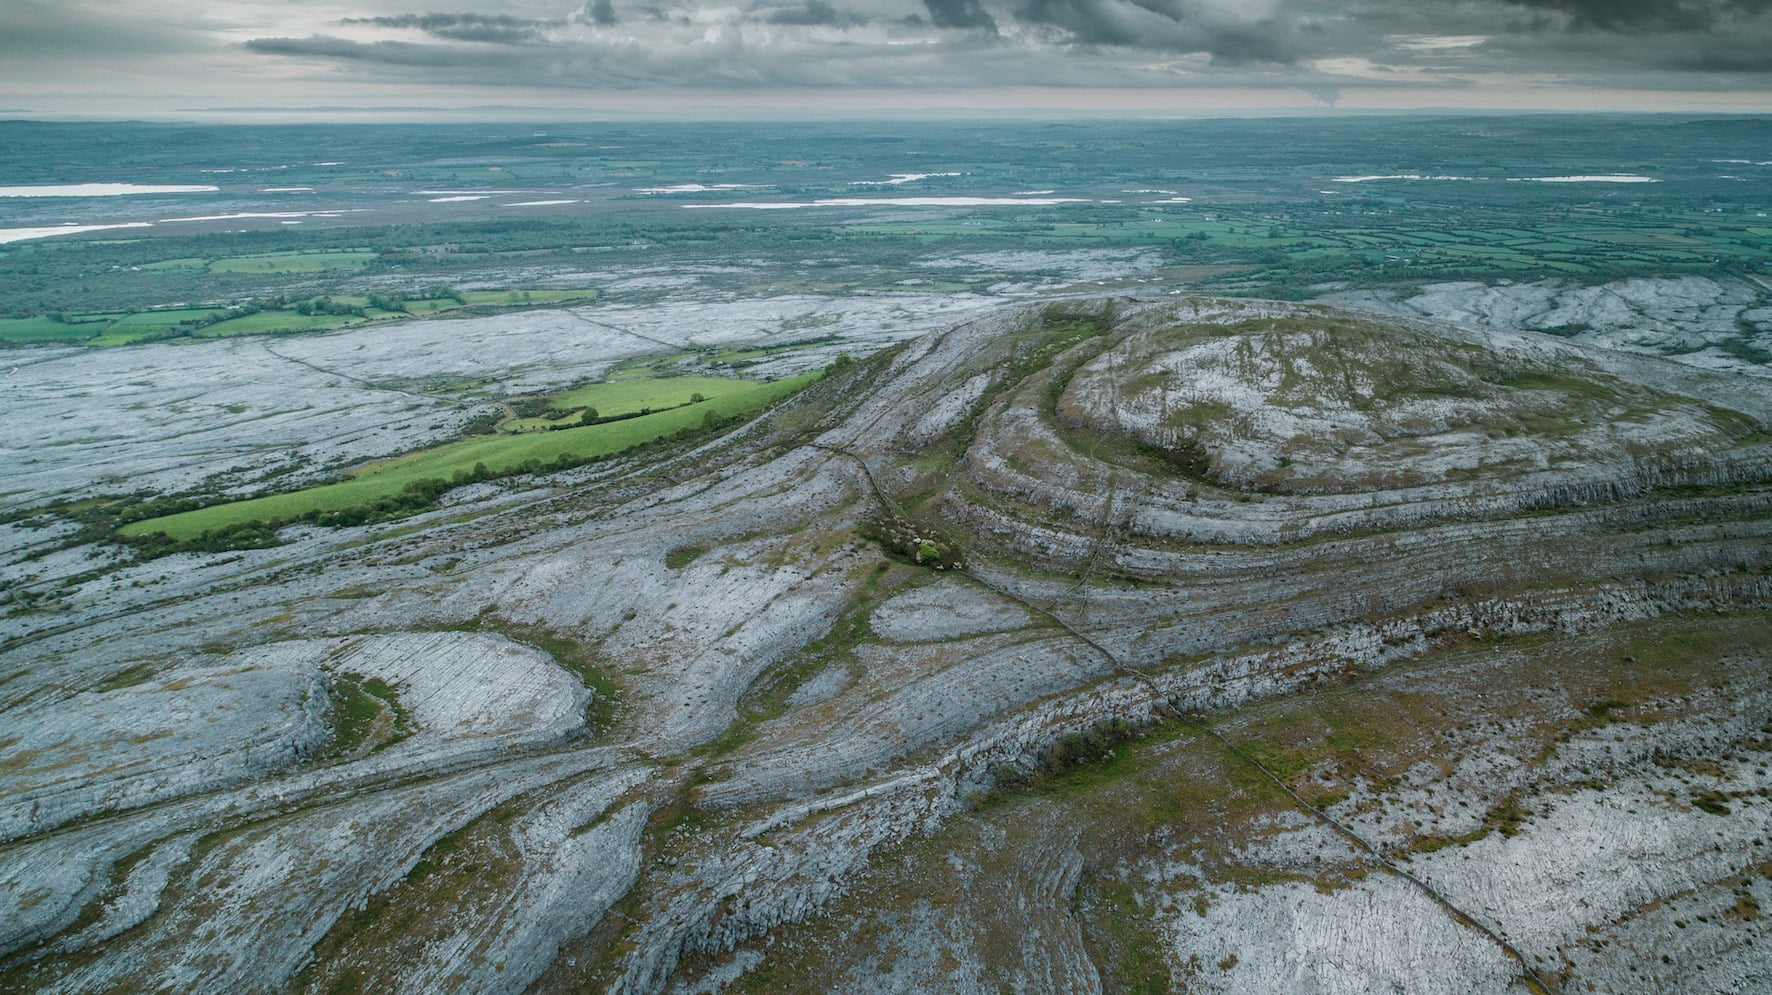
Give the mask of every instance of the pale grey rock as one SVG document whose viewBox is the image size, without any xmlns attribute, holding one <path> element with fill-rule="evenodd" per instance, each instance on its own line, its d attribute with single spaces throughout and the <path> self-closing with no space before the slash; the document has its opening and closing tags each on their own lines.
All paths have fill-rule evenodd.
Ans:
<svg viewBox="0 0 1772 995">
<path fill-rule="evenodd" d="M 1022 629 L 1037 623 L 1034 617 L 1020 606 L 981 587 L 956 578 L 941 578 L 895 596 L 875 610 L 871 618 L 871 628 L 877 637 L 888 642 L 903 643 L 943 642 L 968 637 Z"/>
<path fill-rule="evenodd" d="M 106 840 L 104 834 L 89 831 L 65 835 L 59 839 L 29 841 L 8 848 L 6 861 L 0 863 L 0 907 L 6 911 L 0 922 L 0 954 L 9 955 L 24 948 L 44 945 L 75 923 L 81 907 L 98 897 L 103 885 L 102 868 L 128 851 L 125 847 Z"/>
<path fill-rule="evenodd" d="M 391 748 L 392 754 L 376 761 L 394 766 L 417 763 L 421 758 L 405 754 L 438 750 L 451 741 L 470 741 L 478 748 L 505 749 L 560 741 L 582 729 L 591 694 L 578 679 L 558 666 L 547 654 L 497 635 L 463 632 L 410 632 L 359 637 L 287 647 L 317 653 L 330 671 L 383 679 L 393 686 L 401 708 L 419 728 L 417 734 Z"/>
<path fill-rule="evenodd" d="M 143 859 L 131 867 L 114 896 L 100 896 L 104 903 L 99 920 L 88 929 L 56 941 L 56 951 L 75 951 L 117 936 L 146 922 L 160 908 L 160 899 L 171 882 L 173 874 L 189 861 L 192 847 L 200 835 L 194 832 L 170 838 L 152 846 Z"/>
<path fill-rule="evenodd" d="M 509 886 L 499 914 L 479 918 L 455 933 L 415 951 L 415 968 L 401 977 L 399 990 L 416 993 L 456 990 L 484 992 L 523 992 L 547 966 L 563 944 L 586 933 L 632 885 L 641 867 L 641 838 L 650 808 L 643 802 L 629 803 L 592 825 L 621 795 L 646 779 L 646 771 L 633 771 L 573 787 L 527 814 L 512 828 L 523 864 L 519 878 Z"/>
<path fill-rule="evenodd" d="M 1679 395 L 1643 424 L 1591 426 L 1592 466 L 1535 452 L 1515 479 L 1481 478 L 1485 456 L 1450 405 L 1419 404 L 1422 480 L 1342 493 L 1200 494 L 1094 460 L 1028 411 L 1045 383 L 999 384 L 1006 334 L 1026 329 L 1032 310 L 952 310 L 895 297 L 843 309 L 836 348 L 863 351 L 935 322 L 974 318 L 890 355 L 875 385 L 775 439 L 765 425 L 676 453 L 479 486 L 415 520 L 351 529 L 291 528 L 279 549 L 165 558 L 79 582 L 81 551 L 47 567 L 6 565 L 63 598 L 63 608 L 0 619 L 21 675 L 0 687 L 8 714 L 55 713 L 138 660 L 170 682 L 230 660 L 309 676 L 352 673 L 388 680 L 416 726 L 410 737 L 350 763 L 294 764 L 124 811 L 99 798 L 81 826 L 20 838 L 0 852 L 0 921 L 10 969 L 40 990 L 278 991 L 344 914 L 397 889 L 431 844 L 503 805 L 523 871 L 493 888 L 498 911 L 472 922 L 424 909 L 434 946 L 413 981 L 499 990 L 570 987 L 571 970 L 549 962 L 598 923 L 632 883 L 644 889 L 643 917 L 600 964 L 610 992 L 664 991 L 685 954 L 714 954 L 811 915 L 850 887 L 873 854 L 938 827 L 1008 772 L 1030 769 L 1054 742 L 1106 719 L 1145 720 L 1168 706 L 1208 712 L 1385 668 L 1462 637 L 1597 629 L 1621 620 L 1765 602 L 1772 456 L 1758 443 L 1727 445 L 1704 426 L 1708 401 L 1763 419 L 1772 402 L 1763 385 L 1541 336 L 1412 324 L 1422 341 L 1483 348 Z M 278 414 L 290 436 L 331 432 L 358 459 L 426 437 L 422 425 L 373 435 L 386 395 L 434 369 L 463 376 L 498 341 L 493 379 L 511 391 L 573 382 L 623 356 L 689 344 L 761 342 L 808 334 L 785 319 L 830 316 L 830 305 L 737 303 L 467 321 L 433 361 L 421 330 L 273 342 L 286 359 L 194 346 L 187 362 L 289 374 L 293 390 L 337 399 L 337 410 Z M 1531 952 L 1621 964 L 1577 945 L 1601 913 L 1629 916 L 1635 898 L 1704 883 L 1746 850 L 1691 853 L 1718 817 L 1692 811 L 1643 827 L 1575 793 L 1547 809 L 1472 875 L 1454 847 L 1416 863 L 1510 928 Z M 1284 992 L 1367 981 L 1479 988 L 1495 975 L 1494 952 L 1446 925 L 1401 898 L 1377 878 L 1318 900 L 1309 888 L 1220 895 L 1213 906 L 1228 931 L 1276 923 L 1273 965 L 1239 964 L 1224 981 Z M 872 498 L 855 460 L 802 442 L 850 447 L 891 487 L 916 480 L 917 447 L 975 415 L 981 433 L 954 471 L 969 488 L 935 510 L 1001 558 L 974 558 L 976 577 L 1053 611 L 1150 677 L 1130 676 L 1044 615 L 953 576 L 868 602 L 879 551 L 854 536 Z M 204 479 L 221 439 L 153 454 L 177 411 L 130 440 L 78 440 L 31 471 L 42 494 L 83 489 L 108 472 L 154 481 Z M 1269 411 L 1285 377 L 1231 378 L 1229 356 L 1206 349 L 1162 374 L 1242 407 L 1233 464 L 1258 473 L 1294 424 Z M 1645 755 L 1738 742 L 1758 713 L 1738 708 L 1729 722 L 1563 744 L 1569 763 L 1615 770 L 1620 801 L 1684 789 L 1640 775 Z M 603 746 L 581 742 L 588 691 L 544 654 L 495 633 L 530 625 L 624 685 L 621 724 Z M 1030 913 L 1024 990 L 1096 990 L 1086 953 L 1061 921 Z M 798 655 L 853 610 L 868 610 L 873 633 L 761 718 L 743 711 L 756 688 L 807 661 Z M 116 404 L 132 373 L 100 363 L 87 398 L 49 397 L 75 382 L 71 354 L 46 354 L 35 410 L 81 417 Z M 1184 302 L 1121 305 L 1128 332 L 1153 335 L 1164 322 L 1296 318 L 1294 304 Z M 1474 739 L 1452 782 L 1540 788 L 1517 758 Z M 1080 389 L 1076 411 L 1133 433 L 1158 427 L 1137 390 L 1126 405 Z M 1580 912 L 1575 888 L 1610 867 L 1608 854 L 1635 854 L 1655 868 Z M 1446 808 L 1437 772 L 1420 768 L 1382 789 L 1413 813 Z M 1058 844 L 1021 894 L 1062 905 L 1077 856 Z M 906 928 L 954 938 L 954 985 L 984 985 L 965 940 L 934 915 L 906 917 Z M 171 354 L 138 352 L 154 395 L 221 419 L 172 387 Z M 1253 860 L 1316 853 L 1321 831 L 1294 819 Z M 1200 950 L 1207 984 L 1226 936 L 1173 928 L 1172 942 Z M 701 809 L 681 829 L 646 829 L 656 808 L 685 799 Z M 1377 435 L 1385 417 L 1346 405 L 1310 411 Z M 1286 952 L 1337 939 L 1345 916 L 1370 928 L 1307 963 Z M 1547 897 L 1502 895 L 1542 872 L 1555 877 Z M 1560 837 L 1592 840 L 1596 852 L 1579 859 L 1556 850 Z M 1751 955 L 1734 952 L 1726 978 L 1755 978 Z M 1635 458 L 1629 443 L 1678 449 L 1664 461 Z M 704 552 L 673 569 L 666 556 L 690 546 Z M 1355 464 L 1323 461 L 1324 473 L 1352 478 Z M 1750 828 L 1763 802 L 1726 817 Z M 79 745 L 48 741 L 67 763 Z M 1016 462 L 1043 445 L 1042 466 Z"/>
<path fill-rule="evenodd" d="M 1749 796 L 1728 816 L 1709 815 L 1686 802 L 1689 792 L 1705 787 L 1655 763 L 1655 758 L 1716 757 L 1702 745 L 1685 744 L 1678 723 L 1664 739 L 1658 726 L 1631 730 L 1654 745 L 1607 770 L 1616 781 L 1605 788 L 1577 787 L 1533 794 L 1532 816 L 1515 836 L 1494 835 L 1404 859 L 1406 868 L 1520 948 L 1542 974 L 1577 963 L 1576 977 L 1602 991 L 1647 992 L 1690 983 L 1693 961 L 1672 968 L 1657 959 L 1666 950 L 1717 949 L 1727 955 L 1710 982 L 1757 977 L 1764 969 L 1741 942 L 1768 932 L 1756 922 L 1689 914 L 1675 928 L 1663 905 L 1715 907 L 1722 893 L 1712 884 L 1752 871 L 1772 850 L 1772 810 L 1758 794 L 1767 776 L 1751 763 L 1725 762 L 1717 785 Z M 1492 942 L 1440 913 L 1428 898 L 1313 821 L 1290 817 L 1274 833 L 1254 840 L 1241 856 L 1257 866 L 1294 873 L 1337 863 L 1372 871 L 1328 890 L 1290 881 L 1253 888 L 1198 883 L 1212 876 L 1185 863 L 1162 868 L 1148 878 L 1153 900 L 1165 906 L 1174 962 L 1202 965 L 1192 983 L 1211 991 L 1497 991 L 1520 973 Z M 1449 777 L 1430 770 L 1417 785 L 1386 788 L 1412 821 L 1429 810 L 1455 812 L 1451 799 L 1470 795 L 1498 798 L 1524 785 L 1465 757 Z M 1715 713 L 1746 724 L 1734 736 L 1753 735 L 1772 703 L 1757 687 L 1686 723 L 1706 725 Z M 1616 733 L 1603 729 L 1578 736 L 1557 750 L 1581 756 Z M 1538 776 L 1592 780 L 1587 761 L 1571 759 Z M 1428 825 L 1422 830 L 1460 836 L 1475 827 L 1468 821 Z M 1379 820 L 1349 819 L 1367 838 L 1382 838 Z M 1607 930 L 1628 956 L 1598 956 Z M 1661 931 L 1650 934 L 1642 918 L 1654 919 Z M 1357 796 L 1339 807 L 1358 807 Z"/>
<path fill-rule="evenodd" d="M 282 990 L 335 919 L 405 877 L 431 843 L 505 799 L 586 770 L 585 757 L 569 756 L 472 772 L 408 787 L 392 787 L 311 810 L 249 822 L 226 833 L 184 873 L 178 893 L 162 899 L 162 910 L 146 928 L 137 928 L 107 946 L 105 957 L 76 961 L 44 990 L 78 992 L 119 985 L 154 991 L 220 990 L 257 992 Z"/>
<path fill-rule="evenodd" d="M 926 413 L 907 430 L 906 438 L 913 443 L 927 443 L 958 424 L 970 413 L 995 378 L 988 372 L 974 375 L 958 387 L 936 399 Z"/>
<path fill-rule="evenodd" d="M 804 708 L 830 700 L 852 685 L 855 676 L 849 669 L 834 666 L 826 668 L 802 683 L 786 698 L 790 708 Z"/>
<path fill-rule="evenodd" d="M 1183 975 L 1189 991 L 1256 994 L 1278 992 L 1347 995 L 1384 991 L 1408 992 L 1479 993 L 1505 991 L 1518 971 L 1491 942 L 1450 920 L 1432 901 L 1399 879 L 1383 876 L 1323 896 L 1311 884 L 1289 883 L 1248 890 L 1227 886 L 1205 890 L 1206 911 L 1202 916 L 1186 900 L 1175 902 L 1161 921 L 1171 946 L 1171 964 L 1193 966 Z"/>
<path fill-rule="evenodd" d="M 739 981 L 745 974 L 754 969 L 765 960 L 765 955 L 760 951 L 743 950 L 734 952 L 728 961 L 718 965 L 696 978 L 675 978 L 666 990 L 667 995 L 717 995 Z"/>
<path fill-rule="evenodd" d="M 180 667 L 113 690 L 84 692 L 52 701 L 45 696 L 6 710 L 6 743 L 0 759 L 0 839 L 17 839 L 99 811 L 129 808 L 198 791 L 212 790 L 266 775 L 315 753 L 330 737 L 326 687 L 318 666 L 281 658 L 274 651 L 254 660 L 226 660 L 198 667 Z"/>
<path fill-rule="evenodd" d="M 1428 317 L 1470 326 L 1553 332 L 1611 348 L 1667 356 L 1695 366 L 1768 376 L 1772 371 L 1763 361 L 1742 356 L 1739 344 L 1763 350 L 1766 333 L 1772 329 L 1766 318 L 1768 291 L 1759 282 L 1739 277 L 1636 278 L 1594 286 L 1576 286 L 1555 282 L 1488 285 L 1471 281 L 1425 285 L 1412 293 L 1359 290 L 1327 293 L 1320 300 L 1394 315 Z"/>
</svg>

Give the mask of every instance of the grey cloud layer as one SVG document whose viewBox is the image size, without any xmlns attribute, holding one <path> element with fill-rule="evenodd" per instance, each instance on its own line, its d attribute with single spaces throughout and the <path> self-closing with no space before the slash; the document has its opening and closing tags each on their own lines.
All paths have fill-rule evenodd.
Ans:
<svg viewBox="0 0 1772 995">
<path fill-rule="evenodd" d="M 129 11 L 119 12 L 80 0 L 0 0 L 0 58 L 55 57 L 100 54 L 176 53 L 200 51 L 209 47 L 196 24 L 162 16 L 129 17 Z"/>
<path fill-rule="evenodd" d="M 1512 0 L 1519 6 L 1567 15 L 1576 27 L 1634 31 L 1680 31 L 1709 30 L 1743 15 L 1764 15 L 1772 5 L 1772 0 Z"/>
<path fill-rule="evenodd" d="M 932 24 L 939 28 L 978 29 L 995 34 L 997 30 L 997 22 L 983 7 L 979 0 L 923 0 Z"/>
<path fill-rule="evenodd" d="M 407 13 L 398 15 L 348 18 L 340 23 L 347 25 L 371 25 L 379 27 L 417 29 L 441 38 L 459 41 L 516 44 L 544 41 L 546 30 L 564 25 L 565 21 L 543 21 L 501 14 L 483 14 Z"/>
<path fill-rule="evenodd" d="M 1032 0 L 1018 12 L 1025 21 L 1063 29 L 1072 44 L 1119 46 L 1182 53 L 1204 53 L 1217 62 L 1237 63 L 1258 62 L 1292 64 L 1305 48 L 1298 42 L 1296 25 L 1270 16 L 1251 17 L 1201 0 Z"/>
<path fill-rule="evenodd" d="M 1065 85 L 1264 84 L 1327 86 L 1358 76 L 1369 84 L 1393 74 L 1399 85 L 1466 85 L 1473 76 L 1498 72 L 1564 73 L 1619 85 L 1757 86 L 1772 67 L 1772 0 L 1214 0 L 783 0 L 740 6 L 688 3 L 657 7 L 618 0 L 595 0 L 557 13 L 367 11 L 311 36 L 254 38 L 245 48 L 257 54 L 332 61 L 364 73 L 459 82 L 586 86 L 866 84 L 940 86 L 1046 83 Z"/>
</svg>

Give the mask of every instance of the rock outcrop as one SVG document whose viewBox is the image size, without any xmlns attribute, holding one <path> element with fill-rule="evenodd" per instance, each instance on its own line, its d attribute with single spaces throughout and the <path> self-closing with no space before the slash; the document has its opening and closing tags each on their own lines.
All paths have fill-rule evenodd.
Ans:
<svg viewBox="0 0 1772 995">
<path fill-rule="evenodd" d="M 1649 992 L 1702 959 L 1721 985 L 1755 986 L 1771 834 L 1763 753 L 1772 649 L 1772 386 L 1562 339 L 1270 302 L 1081 300 L 998 310 L 845 365 L 751 424 L 688 448 L 480 485 L 407 522 L 343 529 L 287 528 L 280 547 L 50 573 L 65 614 L 14 612 L 0 697 L 0 983 L 23 990 L 769 991 L 1119 991 L 1164 984 L 1216 991 L 1499 990 L 1523 975 Z M 1531 961 L 1526 966 L 1375 857 L 1409 869 Z M 1362 850 L 1253 774 L 1255 761 L 1375 849 Z M 949 548 L 921 562 L 900 531 Z"/>
</svg>

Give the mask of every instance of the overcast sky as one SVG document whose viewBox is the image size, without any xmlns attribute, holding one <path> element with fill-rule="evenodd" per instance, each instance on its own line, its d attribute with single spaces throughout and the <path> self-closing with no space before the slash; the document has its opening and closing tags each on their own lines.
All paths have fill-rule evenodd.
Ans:
<svg viewBox="0 0 1772 995">
<path fill-rule="evenodd" d="M 1000 111 L 1171 114 L 1447 108 L 1772 111 L 1772 0 L 851 0 L 600 0 L 579 4 L 551 0 L 217 0 L 0 0 L 0 116 L 326 118 L 423 116 L 428 112 L 505 106 L 536 117 L 675 116 Z"/>
</svg>

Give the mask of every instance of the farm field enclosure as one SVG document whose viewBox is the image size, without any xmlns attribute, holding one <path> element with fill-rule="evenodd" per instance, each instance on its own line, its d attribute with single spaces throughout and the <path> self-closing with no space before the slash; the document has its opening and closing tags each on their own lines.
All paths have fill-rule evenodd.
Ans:
<svg viewBox="0 0 1772 995">
<path fill-rule="evenodd" d="M 582 388 L 558 399 L 596 401 L 611 404 L 607 422 L 557 426 L 538 419 L 544 426 L 522 426 L 522 420 L 504 423 L 517 428 L 487 436 L 477 436 L 376 462 L 350 472 L 347 480 L 130 522 L 116 530 L 124 538 L 143 538 L 160 532 L 175 541 L 193 540 L 234 527 L 276 525 L 314 516 L 324 523 L 337 521 L 346 513 L 401 498 L 419 488 L 430 498 L 412 501 L 415 508 L 426 506 L 448 487 L 515 473 L 567 468 L 682 434 L 712 429 L 752 417 L 763 408 L 815 380 L 819 374 L 811 373 L 767 383 L 696 377 L 626 382 Z"/>
</svg>

